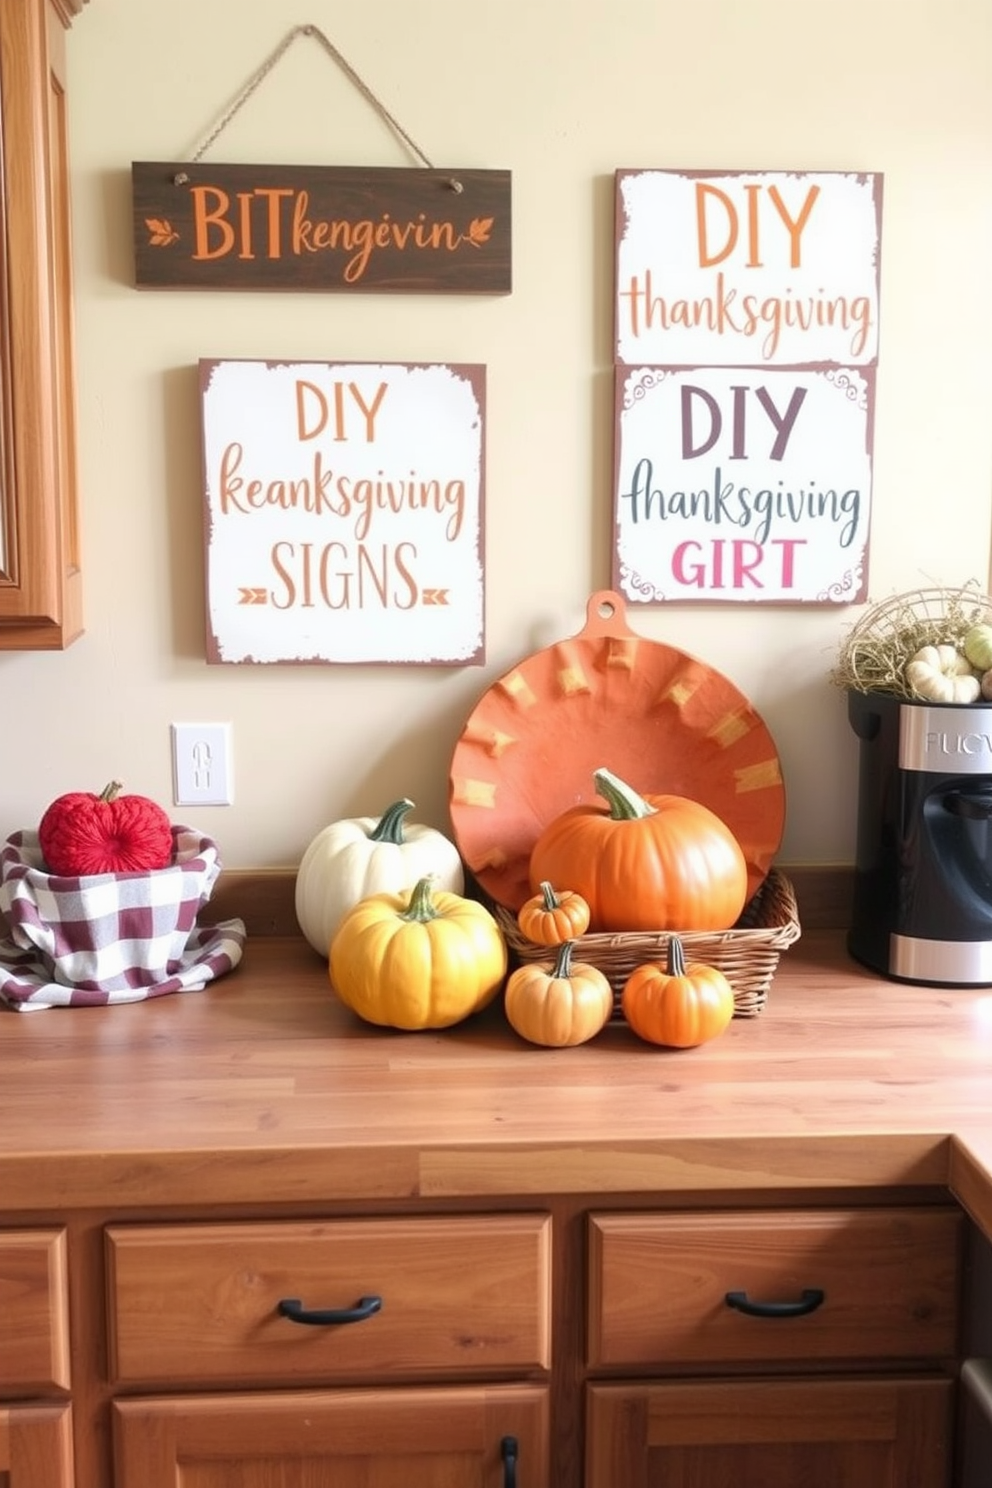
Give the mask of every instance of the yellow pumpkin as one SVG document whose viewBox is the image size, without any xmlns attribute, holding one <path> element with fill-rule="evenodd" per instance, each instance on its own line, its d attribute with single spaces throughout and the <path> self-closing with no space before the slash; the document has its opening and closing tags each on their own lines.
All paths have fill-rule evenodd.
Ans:
<svg viewBox="0 0 992 1488">
<path fill-rule="evenodd" d="M 506 943 L 494 916 L 482 904 L 448 891 L 435 891 L 433 876 L 425 876 L 407 893 L 381 893 L 364 898 L 346 914 L 330 944 L 329 968 L 331 984 L 341 1001 L 367 1022 L 407 1030 L 442 1028 L 462 1021 L 494 999 L 508 970 Z"/>
<path fill-rule="evenodd" d="M 686 964 L 683 945 L 678 936 L 672 935 L 668 943 L 667 968 L 659 963 L 645 963 L 635 968 L 625 983 L 621 996 L 621 1011 L 633 1031 L 645 1041 L 674 1048 L 694 1047 L 718 1036 L 730 1024 L 734 1011 L 733 989 L 724 974 L 717 968 L 700 963 Z"/>
<path fill-rule="evenodd" d="M 613 1011 L 613 991 L 605 975 L 591 964 L 571 961 L 575 941 L 567 940 L 559 945 L 554 963 L 532 963 L 521 966 L 509 976 L 504 997 L 504 1008 L 508 1020 L 516 1032 L 529 1042 L 547 1047 L 562 1047 L 578 1045 L 594 1037 L 608 1023 Z"/>
</svg>

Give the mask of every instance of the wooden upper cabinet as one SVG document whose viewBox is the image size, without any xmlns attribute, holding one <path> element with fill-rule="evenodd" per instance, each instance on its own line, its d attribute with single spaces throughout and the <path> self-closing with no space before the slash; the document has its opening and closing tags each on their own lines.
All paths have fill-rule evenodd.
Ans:
<svg viewBox="0 0 992 1488">
<path fill-rule="evenodd" d="M 65 80 L 65 31 L 82 0 L 0 0 L 0 471 L 0 650 L 62 649 L 82 631 L 75 453 L 75 402 L 69 185 Z"/>
</svg>

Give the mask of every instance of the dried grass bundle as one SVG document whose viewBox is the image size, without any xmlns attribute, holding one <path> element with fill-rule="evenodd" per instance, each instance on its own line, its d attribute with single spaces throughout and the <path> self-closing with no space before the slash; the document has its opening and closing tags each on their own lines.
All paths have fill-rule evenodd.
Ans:
<svg viewBox="0 0 992 1488">
<path fill-rule="evenodd" d="M 921 646 L 947 644 L 960 646 L 969 629 L 977 623 L 992 623 L 992 597 L 982 592 L 976 581 L 970 581 L 957 589 L 941 588 L 920 589 L 897 594 L 869 608 L 852 628 L 842 647 L 838 662 L 830 676 L 836 685 L 850 690 L 885 693 L 909 699 L 914 695 L 904 679 L 904 666 Z"/>
</svg>

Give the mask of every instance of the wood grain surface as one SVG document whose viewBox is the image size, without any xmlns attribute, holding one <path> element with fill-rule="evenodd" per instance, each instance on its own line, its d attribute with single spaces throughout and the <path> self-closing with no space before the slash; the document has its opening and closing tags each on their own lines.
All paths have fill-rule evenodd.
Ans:
<svg viewBox="0 0 992 1488">
<path fill-rule="evenodd" d="M 446 1032 L 402 1033 L 365 1026 L 336 1001 L 324 965 L 301 937 L 250 936 L 241 967 L 206 990 L 121 1007 L 0 1014 L 0 1210 L 37 1212 L 105 1205 L 299 1203 L 609 1192 L 654 1193 L 946 1185 L 953 1171 L 972 1208 L 992 1216 L 992 991 L 909 987 L 880 978 L 852 963 L 836 931 L 808 931 L 783 957 L 762 1014 L 735 1021 L 720 1038 L 695 1050 L 669 1051 L 643 1044 L 624 1025 L 609 1025 L 592 1043 L 566 1051 L 527 1046 L 508 1027 L 500 1003 Z"/>
</svg>

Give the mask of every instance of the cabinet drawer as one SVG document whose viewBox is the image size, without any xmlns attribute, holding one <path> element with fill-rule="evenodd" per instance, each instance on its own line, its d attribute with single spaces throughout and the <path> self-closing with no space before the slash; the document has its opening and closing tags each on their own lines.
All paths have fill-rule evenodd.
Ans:
<svg viewBox="0 0 992 1488">
<path fill-rule="evenodd" d="M 592 1366 L 666 1365 L 705 1362 L 892 1358 L 939 1359 L 955 1353 L 963 1218 L 956 1209 L 898 1209 L 670 1214 L 598 1214 L 590 1216 L 588 1358 Z M 727 1293 L 744 1293 L 744 1306 L 781 1303 L 790 1305 L 778 1314 L 752 1316 L 728 1304 Z M 808 1292 L 821 1291 L 824 1299 L 810 1311 L 789 1311 Z"/>
<path fill-rule="evenodd" d="M 107 1230 L 110 1356 L 112 1377 L 123 1383 L 162 1381 L 324 1381 L 460 1373 L 478 1375 L 548 1369 L 550 1362 L 550 1217 L 527 1214 L 348 1221 L 116 1227 Z M 310 1326 L 281 1314 L 280 1303 L 293 1300 L 309 1313 L 353 1309 L 370 1297 L 381 1304 L 358 1321 L 328 1321 Z"/>
<path fill-rule="evenodd" d="M 62 1230 L 0 1231 L 0 1395 L 20 1397 L 69 1388 L 70 1379 L 67 1301 L 66 1238 Z"/>
</svg>

